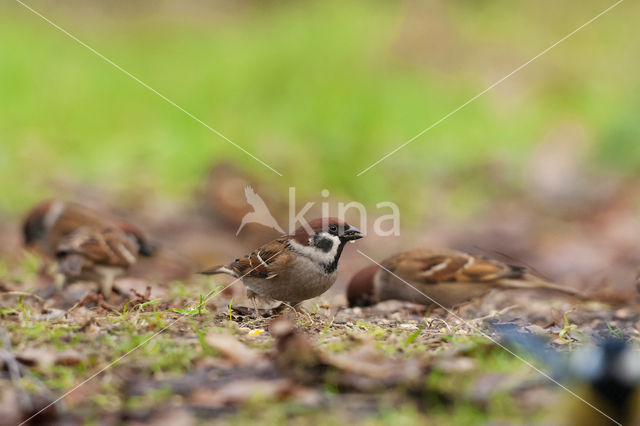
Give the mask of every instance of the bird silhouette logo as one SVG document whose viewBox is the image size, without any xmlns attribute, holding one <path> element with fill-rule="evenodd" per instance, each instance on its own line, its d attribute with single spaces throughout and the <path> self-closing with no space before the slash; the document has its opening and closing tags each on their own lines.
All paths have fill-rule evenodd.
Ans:
<svg viewBox="0 0 640 426">
<path fill-rule="evenodd" d="M 285 232 L 279 225 L 271 213 L 263 199 L 255 192 L 251 186 L 247 186 L 245 189 L 245 196 L 249 205 L 253 206 L 253 211 L 245 214 L 241 221 L 241 223 L 236 233 L 236 237 L 247 223 L 257 223 L 274 229 L 284 234 Z"/>
</svg>

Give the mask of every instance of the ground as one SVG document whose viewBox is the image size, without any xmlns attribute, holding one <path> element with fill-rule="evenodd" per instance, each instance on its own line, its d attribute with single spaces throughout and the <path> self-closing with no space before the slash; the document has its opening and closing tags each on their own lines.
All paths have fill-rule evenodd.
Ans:
<svg viewBox="0 0 640 426">
<path fill-rule="evenodd" d="M 234 259 L 273 237 L 273 231 L 252 223 L 235 236 L 244 211 L 219 194 L 222 176 L 259 189 L 259 182 L 225 164 L 214 167 L 213 183 L 204 183 L 192 200 L 179 202 L 155 198 L 114 196 L 95 187 L 71 189 L 67 192 L 100 211 L 136 222 L 160 248 L 155 255 L 136 264 L 115 286 L 117 292 L 103 301 L 85 297 L 96 289 L 95 283 L 76 283 L 64 286 L 55 261 L 21 247 L 20 216 L 10 215 L 0 225 L 0 304 L 3 371 L 0 380 L 0 416 L 16 424 L 34 415 L 32 423 L 84 424 L 180 424 L 220 423 L 245 424 L 255 422 L 305 424 L 419 424 L 554 423 L 577 400 L 549 379 L 575 390 L 564 374 L 565 366 L 540 357 L 536 350 L 518 350 L 502 337 L 506 326 L 540 338 L 562 356 L 606 339 L 621 339 L 636 347 L 640 328 L 640 311 L 636 302 L 635 273 L 640 262 L 635 246 L 640 230 L 635 219 L 638 197 L 634 180 L 616 180 L 596 195 L 549 203 L 529 193 L 509 192 L 472 217 L 434 214 L 417 225 L 404 224 L 400 236 L 381 237 L 372 233 L 346 248 L 340 261 L 338 281 L 325 295 L 305 303 L 303 313 L 263 306 L 263 318 L 256 318 L 246 302 L 242 284 L 224 276 L 197 275 L 198 270 Z M 442 308 L 391 301 L 365 308 L 346 307 L 345 284 L 358 269 L 371 263 L 354 248 L 379 261 L 398 250 L 421 246 L 458 248 L 528 267 L 532 274 L 579 289 L 587 296 L 586 301 L 553 292 L 497 291 L 446 312 Z M 264 193 L 272 207 L 284 204 L 274 193 Z M 596 413 L 584 403 L 577 404 L 588 413 Z"/>
<path fill-rule="evenodd" d="M 640 229 L 634 221 L 638 197 L 634 181 L 620 180 L 597 195 L 547 204 L 528 193 L 509 193 L 472 217 L 437 216 L 415 226 L 404 224 L 401 236 L 381 237 L 372 233 L 346 248 L 340 261 L 338 282 L 324 296 L 307 302 L 302 313 L 266 307 L 257 319 L 245 300 L 242 284 L 224 276 L 208 277 L 195 273 L 203 268 L 229 261 L 273 237 L 273 232 L 253 223 L 234 235 L 244 213 L 227 207 L 217 193 L 221 177 L 212 172 L 218 185 L 204 185 L 191 202 L 178 202 L 153 198 L 119 198 L 92 187 L 69 191 L 94 208 L 139 223 L 160 248 L 154 257 L 142 260 L 115 284 L 117 292 L 101 302 L 89 297 L 97 285 L 82 282 L 64 286 L 55 261 L 21 247 L 20 216 L 8 216 L 0 226 L 0 304 L 3 371 L 0 377 L 0 416 L 13 425 L 32 416 L 31 423 L 83 424 L 203 424 L 244 424 L 262 421 L 271 424 L 419 424 L 554 423 L 576 399 L 549 378 L 575 390 L 559 366 L 533 351 L 516 349 L 502 337 L 506 326 L 542 339 L 562 357 L 577 349 L 609 339 L 621 339 L 636 347 L 640 328 L 640 311 L 636 302 L 635 273 L 640 261 L 634 248 Z M 395 251 L 418 246 L 463 249 L 524 266 L 541 277 L 578 288 L 588 296 L 585 301 L 552 292 L 496 291 L 447 312 L 443 308 L 389 301 L 367 308 L 347 308 L 344 289 L 351 275 L 370 262 L 353 248 L 379 260 Z M 225 165 L 225 177 L 234 173 Z M 283 204 L 271 198 L 270 206 Z M 595 413 L 585 403 L 580 408 Z"/>
<path fill-rule="evenodd" d="M 239 282 L 226 291 L 212 279 L 199 277 L 141 288 L 146 282 L 139 279 L 123 279 L 116 284 L 120 294 L 106 300 L 113 308 L 99 306 L 93 301 L 74 305 L 91 286 L 79 284 L 61 289 L 51 262 L 23 251 L 4 274 L 12 279 L 10 292 L 1 293 L 4 372 L 1 387 L 0 414 L 16 424 L 44 408 L 31 422 L 66 424 L 117 424 L 124 421 L 134 424 L 244 424 L 262 421 L 271 424 L 342 424 L 347 420 L 354 424 L 415 424 L 429 421 L 435 424 L 544 423 L 561 413 L 564 391 L 508 351 L 494 325 L 517 324 L 521 329 L 547 338 L 558 351 L 569 351 L 595 338 L 622 338 L 637 340 L 640 317 L 637 308 L 613 308 L 597 302 L 582 302 L 558 295 L 515 292 L 493 294 L 445 313 L 444 309 L 391 301 L 367 308 L 345 308 L 341 303 L 320 305 L 315 301 L 307 304 L 305 314 L 286 309 L 264 310 L 260 319 L 231 299 L 242 297 Z M 551 375 L 554 369 L 529 353 L 518 354 Z M 40 297 L 27 292 L 34 281 L 46 283 Z"/>
<path fill-rule="evenodd" d="M 638 346 L 637 270 L 640 265 L 640 132 L 638 86 L 637 24 L 639 3 L 606 1 L 589 2 L 395 2 L 165 1 L 113 2 L 24 0 L 0 5 L 0 87 L 0 358 L 0 423 L 17 424 L 47 406 L 31 423 L 144 424 L 254 423 L 333 424 L 471 424 L 552 423 L 566 412 L 568 393 L 526 363 L 556 377 L 558 367 L 530 352 L 503 347 L 500 330 L 510 327 L 544 338 L 563 356 L 608 337 Z M 367 207 L 369 235 L 344 251 L 336 284 L 324 296 L 306 303 L 306 314 L 267 312 L 265 319 L 255 319 L 243 306 L 241 283 L 219 293 L 231 280 L 198 276 L 196 271 L 240 257 L 276 235 L 254 224 L 235 234 L 246 211 L 245 186 L 252 186 L 282 225 L 288 221 L 290 188 L 296 190 L 295 212 L 308 201 L 317 203 L 307 218 L 320 215 L 320 203 L 360 202 Z M 550 293 L 495 292 L 452 311 L 393 302 L 362 309 L 347 309 L 344 294 L 350 276 L 371 262 L 353 249 L 357 248 L 377 262 L 398 251 L 419 247 L 459 249 L 525 267 L 542 278 L 583 290 L 591 300 L 581 301 Z M 23 249 L 19 227 L 25 211 L 45 197 L 75 201 L 140 225 L 162 249 L 155 257 L 141 262 L 115 285 L 120 290 L 99 306 L 94 299 L 79 303 L 96 285 L 86 282 L 64 287 L 54 262 Z M 374 216 L 387 214 L 376 203 L 395 202 L 401 211 L 400 236 L 381 237 L 370 232 Z M 366 173 L 359 173 L 408 140 L 412 142 Z M 25 7 L 29 7 L 93 49 L 93 53 Z M 254 156 L 279 171 L 282 177 L 256 162 Z"/>
</svg>

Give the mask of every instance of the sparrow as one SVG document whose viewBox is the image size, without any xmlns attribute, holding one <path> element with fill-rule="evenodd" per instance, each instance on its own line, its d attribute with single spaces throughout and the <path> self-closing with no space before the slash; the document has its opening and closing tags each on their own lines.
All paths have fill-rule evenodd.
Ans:
<svg viewBox="0 0 640 426">
<path fill-rule="evenodd" d="M 65 283 L 81 280 L 97 281 L 100 285 L 101 293 L 106 296 L 110 295 L 114 280 L 125 273 L 128 268 L 137 262 L 139 256 L 152 256 L 155 248 L 138 228 L 128 222 L 111 220 L 90 209 L 78 204 L 54 200 L 42 202 L 28 213 L 23 225 L 23 235 L 26 248 L 36 247 L 45 254 L 58 260 L 59 270 L 66 278 Z"/>
<path fill-rule="evenodd" d="M 565 394 L 556 410 L 561 423 L 567 425 L 594 425 L 613 424 L 636 425 L 640 424 L 640 359 L 636 350 L 623 340 L 609 338 L 596 346 L 579 349 L 570 357 L 568 370 L 571 374 L 568 387 L 576 392 L 584 401 L 579 400 L 573 396 Z M 604 413 L 608 418 L 601 413 L 591 407 L 596 407 Z"/>
<path fill-rule="evenodd" d="M 426 305 L 437 304 L 449 308 L 476 297 L 481 296 L 496 288 L 542 289 L 553 290 L 579 296 L 578 290 L 547 282 L 528 273 L 524 267 L 510 265 L 491 259 L 471 255 L 463 252 L 448 250 L 417 249 L 398 253 L 381 262 L 382 267 L 372 265 L 361 270 L 352 277 L 347 289 L 348 306 L 369 306 L 384 300 L 398 299 Z"/>
<path fill-rule="evenodd" d="M 216 266 L 201 272 L 206 275 L 219 274 L 227 274 L 241 280 L 247 289 L 247 296 L 255 302 L 256 297 L 282 301 L 294 307 L 304 301 L 321 295 L 333 285 L 337 277 L 338 262 L 346 243 L 356 241 L 364 236 L 360 230 L 337 218 L 317 218 L 300 227 L 291 235 L 283 236 L 265 244 L 249 254 L 226 265 Z"/>
<path fill-rule="evenodd" d="M 524 352 L 527 358 L 535 358 L 553 378 L 554 382 L 564 384 L 563 389 L 558 391 L 561 395 L 556 406 L 551 407 L 554 424 L 571 425 L 611 425 L 616 424 L 640 425 L 640 359 L 635 348 L 623 339 L 615 339 L 608 336 L 593 345 L 585 345 L 569 354 L 555 350 L 550 344 L 549 340 L 533 333 L 520 331 L 518 326 L 512 323 L 494 324 L 491 329 L 499 334 L 504 345 L 517 352 Z M 571 394 L 565 391 L 570 388 Z"/>
</svg>

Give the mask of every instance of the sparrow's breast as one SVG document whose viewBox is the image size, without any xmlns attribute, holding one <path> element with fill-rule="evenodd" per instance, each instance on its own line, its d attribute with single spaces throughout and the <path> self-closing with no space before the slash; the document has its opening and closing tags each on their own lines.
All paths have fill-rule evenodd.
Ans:
<svg viewBox="0 0 640 426">
<path fill-rule="evenodd" d="M 246 287 L 263 297 L 270 298 L 295 304 L 318 296 L 327 291 L 334 283 L 337 277 L 337 270 L 327 274 L 324 267 L 303 256 L 298 256 L 292 263 L 288 270 L 269 280 L 246 277 L 243 281 Z"/>
<path fill-rule="evenodd" d="M 425 305 L 435 304 L 450 308 L 454 306 L 485 294 L 489 292 L 492 288 L 491 283 L 482 283 L 466 282 L 462 283 L 450 282 L 427 284 L 423 283 L 407 282 L 398 279 L 394 277 L 390 277 L 386 284 L 376 279 L 375 285 L 378 296 L 378 300 L 402 300 Z"/>
</svg>

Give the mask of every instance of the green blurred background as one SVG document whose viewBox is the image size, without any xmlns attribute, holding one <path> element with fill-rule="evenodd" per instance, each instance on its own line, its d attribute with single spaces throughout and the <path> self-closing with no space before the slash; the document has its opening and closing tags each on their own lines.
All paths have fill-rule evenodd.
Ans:
<svg viewBox="0 0 640 426">
<path fill-rule="evenodd" d="M 537 146 L 557 129 L 567 125 L 581 128 L 578 154 L 585 169 L 623 176 L 640 174 L 640 107 L 638 3 L 626 1 L 360 178 L 354 175 L 606 8 L 612 1 L 512 1 L 408 2 L 165 1 L 59 2 L 30 0 L 29 5 L 284 174 L 281 178 L 18 4 L 7 1 L 0 9 L 0 212 L 18 213 L 43 196 L 61 196 L 59 182 L 74 181 L 116 190 L 141 189 L 158 196 L 179 199 L 191 197 L 214 162 L 229 158 L 286 192 L 289 184 L 316 198 L 323 187 L 365 203 L 392 199 L 411 211 L 426 207 L 437 186 L 447 183 L 470 212 L 501 190 L 487 170 L 499 167 L 502 182 L 521 190 L 527 183 L 523 175 Z"/>
</svg>

